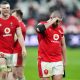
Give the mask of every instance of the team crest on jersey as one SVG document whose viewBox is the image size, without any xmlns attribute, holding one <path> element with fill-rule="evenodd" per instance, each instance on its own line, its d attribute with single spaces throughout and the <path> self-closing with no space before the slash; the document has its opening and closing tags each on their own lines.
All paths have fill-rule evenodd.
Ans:
<svg viewBox="0 0 80 80">
<path fill-rule="evenodd" d="M 59 35 L 58 34 L 54 34 L 53 37 L 54 40 L 58 40 L 59 39 Z"/>
<path fill-rule="evenodd" d="M 48 70 L 46 68 L 44 71 L 45 76 L 46 75 L 48 74 Z"/>
</svg>

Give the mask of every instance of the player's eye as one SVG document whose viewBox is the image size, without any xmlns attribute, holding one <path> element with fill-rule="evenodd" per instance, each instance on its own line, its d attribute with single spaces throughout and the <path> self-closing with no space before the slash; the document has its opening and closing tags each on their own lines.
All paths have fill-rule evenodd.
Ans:
<svg viewBox="0 0 80 80">
<path fill-rule="evenodd" d="M 7 9 L 10 9 L 8 6 Z"/>
<path fill-rule="evenodd" d="M 6 8 L 1 8 L 4 9 Z"/>
</svg>

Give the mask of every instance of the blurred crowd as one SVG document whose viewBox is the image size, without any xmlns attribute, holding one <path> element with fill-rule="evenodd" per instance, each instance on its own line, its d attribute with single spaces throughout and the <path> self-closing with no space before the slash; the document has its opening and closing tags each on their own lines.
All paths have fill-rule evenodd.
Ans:
<svg viewBox="0 0 80 80">
<path fill-rule="evenodd" d="M 27 34 L 35 34 L 35 32 L 34 28 L 36 24 L 40 21 L 43 21 L 48 20 L 50 15 L 53 11 L 58 10 L 60 13 L 63 19 L 63 23 L 62 24 L 65 34 L 68 33 L 73 33 L 75 34 L 80 33 L 80 0 L 7 0 L 10 4 L 11 5 L 11 9 L 17 8 L 21 9 L 24 14 L 23 19 L 23 20 L 25 23 L 27 27 Z"/>
</svg>

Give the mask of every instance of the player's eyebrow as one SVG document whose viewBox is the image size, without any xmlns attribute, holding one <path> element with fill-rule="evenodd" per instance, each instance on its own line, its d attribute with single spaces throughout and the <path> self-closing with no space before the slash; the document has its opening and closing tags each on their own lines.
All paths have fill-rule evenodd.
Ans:
<svg viewBox="0 0 80 80">
<path fill-rule="evenodd" d="M 9 8 L 11 7 L 6 7 Z"/>
</svg>

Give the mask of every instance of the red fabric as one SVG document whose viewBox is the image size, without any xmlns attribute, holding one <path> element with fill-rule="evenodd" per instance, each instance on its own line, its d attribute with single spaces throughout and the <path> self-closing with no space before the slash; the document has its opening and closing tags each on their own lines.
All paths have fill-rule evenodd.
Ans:
<svg viewBox="0 0 80 80">
<path fill-rule="evenodd" d="M 45 30 L 44 34 L 42 34 L 38 33 L 38 40 L 39 44 L 38 51 L 38 59 L 41 59 L 42 61 L 51 62 L 61 61 L 62 59 L 62 53 L 61 40 L 63 36 L 64 33 L 62 27 L 60 26 L 56 27 L 58 28 L 53 28 L 51 25 L 49 28 Z M 46 22 L 42 23 L 41 21 L 41 24 L 44 24 Z"/>
<path fill-rule="evenodd" d="M 0 52 L 8 53 L 12 53 L 13 51 L 14 39 L 14 35 L 16 32 L 16 28 L 20 26 L 19 25 L 18 21 L 15 17 L 11 16 L 6 20 L 5 20 L 1 18 L 0 19 Z"/>
<path fill-rule="evenodd" d="M 39 77 L 43 77 L 41 65 L 41 60 L 38 60 L 38 67 Z"/>
<path fill-rule="evenodd" d="M 23 64 L 23 58 L 21 52 L 19 55 L 18 53 L 17 65 L 18 66 L 22 66 Z"/>
</svg>

